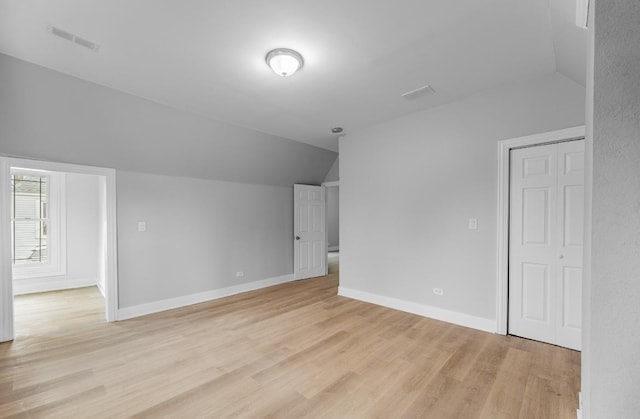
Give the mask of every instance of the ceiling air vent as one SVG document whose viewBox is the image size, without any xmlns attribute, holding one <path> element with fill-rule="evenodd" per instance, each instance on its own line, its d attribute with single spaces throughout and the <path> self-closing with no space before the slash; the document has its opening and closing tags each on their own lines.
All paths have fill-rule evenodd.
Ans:
<svg viewBox="0 0 640 419">
<path fill-rule="evenodd" d="M 401 95 L 404 98 L 408 100 L 414 100 L 428 95 L 435 94 L 436 92 L 430 85 L 426 85 L 416 89 L 406 92 Z"/>
<path fill-rule="evenodd" d="M 58 37 L 71 42 L 75 43 L 75 44 L 91 50 L 97 52 L 99 48 L 99 45 L 86 39 L 51 25 L 47 26 L 47 31 L 51 34 Z"/>
</svg>

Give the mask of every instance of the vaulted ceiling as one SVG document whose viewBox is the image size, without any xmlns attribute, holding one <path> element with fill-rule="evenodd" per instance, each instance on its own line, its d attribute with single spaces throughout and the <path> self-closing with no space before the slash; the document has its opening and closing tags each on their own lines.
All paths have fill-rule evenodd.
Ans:
<svg viewBox="0 0 640 419">
<path fill-rule="evenodd" d="M 584 86 L 585 74 L 586 32 L 574 25 L 575 0 L 321 0 L 136 0 L 0 0 L 0 52 L 11 56 L 218 121 L 337 151 L 337 138 L 329 130 L 340 125 L 348 132 L 368 125 L 449 102 L 487 88 L 558 71 Z M 276 47 L 296 48 L 305 58 L 305 67 L 291 78 L 280 78 L 270 71 L 264 61 L 265 53 Z M 50 24 L 99 44 L 97 53 L 47 33 Z M 437 93 L 412 100 L 403 99 L 400 94 L 430 84 Z"/>
</svg>

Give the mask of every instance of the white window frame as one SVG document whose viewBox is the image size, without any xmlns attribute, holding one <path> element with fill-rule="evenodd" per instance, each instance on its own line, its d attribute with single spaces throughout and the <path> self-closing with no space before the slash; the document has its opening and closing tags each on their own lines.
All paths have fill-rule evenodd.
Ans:
<svg viewBox="0 0 640 419">
<path fill-rule="evenodd" d="M 66 275 L 67 268 L 66 247 L 66 198 L 65 189 L 66 181 L 64 173 L 22 168 L 11 168 L 11 175 L 23 175 L 43 177 L 48 178 L 47 201 L 48 220 L 47 233 L 47 240 L 48 262 L 29 265 L 12 265 L 12 276 L 14 280 L 26 280 L 34 278 L 61 276 Z M 13 248 L 13 230 L 11 235 Z"/>
</svg>

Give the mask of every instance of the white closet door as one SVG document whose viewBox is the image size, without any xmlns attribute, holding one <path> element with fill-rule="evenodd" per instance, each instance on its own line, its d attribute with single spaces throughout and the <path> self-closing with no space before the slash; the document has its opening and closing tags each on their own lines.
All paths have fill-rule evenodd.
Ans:
<svg viewBox="0 0 640 419">
<path fill-rule="evenodd" d="M 510 203 L 509 301 L 509 333 L 515 335 L 576 349 L 580 349 L 583 221 L 584 203 L 584 140 L 512 150 L 511 155 Z"/>
</svg>

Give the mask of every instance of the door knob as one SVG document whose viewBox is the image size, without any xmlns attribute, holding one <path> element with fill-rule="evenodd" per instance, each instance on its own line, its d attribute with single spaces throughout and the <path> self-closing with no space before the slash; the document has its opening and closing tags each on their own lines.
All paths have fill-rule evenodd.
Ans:
<svg viewBox="0 0 640 419">
<path fill-rule="evenodd" d="M 300 240 L 300 236 L 296 236 L 295 238 L 296 240 Z"/>
</svg>

